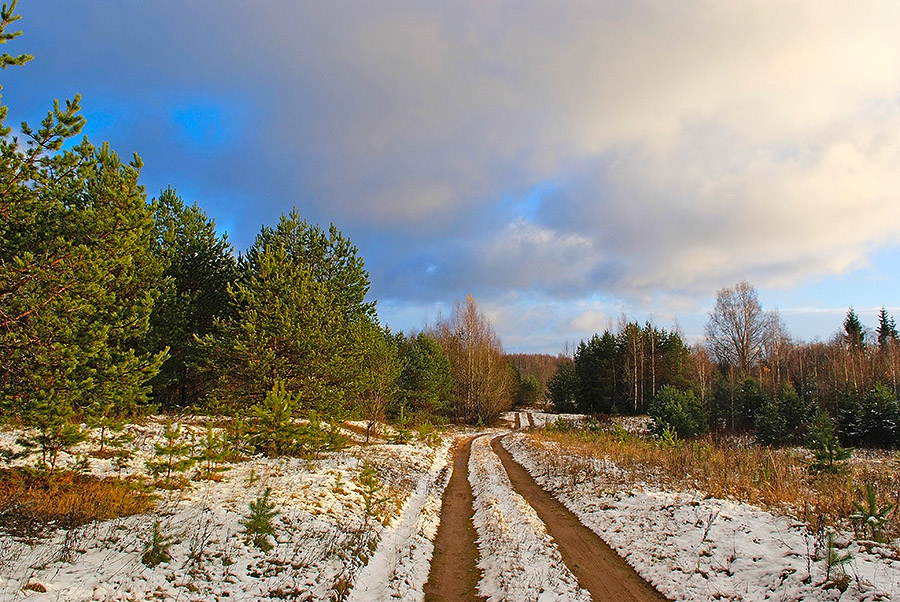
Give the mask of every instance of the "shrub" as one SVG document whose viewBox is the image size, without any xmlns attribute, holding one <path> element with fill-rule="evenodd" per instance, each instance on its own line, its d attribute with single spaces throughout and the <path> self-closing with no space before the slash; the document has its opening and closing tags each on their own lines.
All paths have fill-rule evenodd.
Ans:
<svg viewBox="0 0 900 602">
<path fill-rule="evenodd" d="M 649 407 L 648 412 L 655 422 L 655 432 L 658 436 L 669 426 L 682 438 L 688 438 L 708 431 L 706 410 L 691 390 L 682 391 L 670 386 L 664 386 L 657 393 Z"/>
<path fill-rule="evenodd" d="M 30 470 L 16 469 L 0 470 L 0 529 L 13 535 L 32 536 L 49 527 L 71 528 L 97 520 L 104 520 L 146 512 L 153 506 L 153 498 L 132 483 L 111 478 L 101 479 L 66 471 L 56 473 L 51 480 L 47 474 Z"/>
</svg>

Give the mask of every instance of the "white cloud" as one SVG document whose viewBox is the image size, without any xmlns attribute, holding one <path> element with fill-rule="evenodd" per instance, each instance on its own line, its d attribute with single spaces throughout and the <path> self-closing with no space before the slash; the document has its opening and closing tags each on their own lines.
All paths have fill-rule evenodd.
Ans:
<svg viewBox="0 0 900 602">
<path fill-rule="evenodd" d="M 485 287 L 541 287 L 549 291 L 606 292 L 635 297 L 654 290 L 707 293 L 746 276 L 764 284 L 787 285 L 811 276 L 838 273 L 864 264 L 871 249 L 896 241 L 900 220 L 890 209 L 900 189 L 900 37 L 900 5 L 893 2 L 743 2 L 700 0 L 684 3 L 471 3 L 451 6 L 401 2 L 349 11 L 319 7 L 315 18 L 299 25 L 282 17 L 269 23 L 289 49 L 283 62 L 289 78 L 313 78 L 330 102 L 307 133 L 334 160 L 329 169 L 305 174 L 315 192 L 341 220 L 358 220 L 403 230 L 426 230 L 440 237 L 470 236 L 481 252 L 469 254 L 469 265 L 456 265 Z M 518 222 L 491 209 L 506 193 L 549 179 L 562 182 L 558 206 L 542 209 L 540 223 Z"/>
<path fill-rule="evenodd" d="M 873 254 L 900 240 L 900 4 L 892 0 L 806 0 L 565 1 L 433 2 L 394 0 L 376 3 L 254 3 L 253 7 L 198 0 L 170 19 L 169 10 L 149 2 L 138 9 L 91 9 L 91 41 L 113 40 L 115 47 L 97 51 L 116 58 L 91 78 L 109 78 L 108 88 L 140 72 L 144 88 L 210 86 L 249 101 L 254 111 L 240 150 L 202 177 L 205 197 L 240 186 L 238 198 L 262 199 L 246 212 L 252 225 L 297 204 L 317 219 L 334 222 L 363 242 L 381 299 L 415 299 L 425 306 L 473 292 L 485 303 L 519 291 L 567 300 L 549 310 L 562 333 L 578 310 L 565 303 L 598 295 L 662 315 L 696 309 L 717 289 L 747 277 L 759 287 L 788 287 L 871 264 Z M 504 200 L 550 182 L 555 186 L 534 214 L 523 217 Z M 128 22 L 153 24 L 135 37 L 117 18 L 125 14 Z M 174 165 L 189 162 L 168 146 L 160 154 Z"/>
</svg>

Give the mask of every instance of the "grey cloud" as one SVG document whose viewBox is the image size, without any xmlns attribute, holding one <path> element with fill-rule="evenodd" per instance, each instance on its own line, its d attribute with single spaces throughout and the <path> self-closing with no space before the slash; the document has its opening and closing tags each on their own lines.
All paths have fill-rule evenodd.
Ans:
<svg viewBox="0 0 900 602">
<path fill-rule="evenodd" d="M 48 80 L 77 82 L 93 95 L 117 91 L 122 102 L 150 106 L 137 131 L 112 141 L 122 152 L 141 151 L 152 183 L 191 189 L 200 203 L 233 225 L 232 240 L 246 246 L 261 224 L 296 205 L 311 220 L 337 223 L 362 248 L 380 298 L 431 303 L 472 292 L 494 300 L 514 290 L 573 298 L 599 294 L 634 300 L 701 297 L 742 278 L 780 286 L 862 265 L 874 248 L 899 242 L 900 216 L 893 208 L 900 185 L 900 5 L 893 1 L 847 2 L 820 0 L 779 5 L 777 12 L 767 0 L 736 2 L 415 2 L 198 2 L 28 4 L 23 24 L 43 64 L 9 72 L 5 101 L 33 94 L 72 95 L 49 86 L 28 88 L 36 69 Z M 198 158 L 166 137 L 165 99 L 201 93 L 244 102 L 250 108 L 239 143 L 212 158 Z M 558 187 L 531 217 L 505 208 L 503 198 L 550 181 Z"/>
</svg>

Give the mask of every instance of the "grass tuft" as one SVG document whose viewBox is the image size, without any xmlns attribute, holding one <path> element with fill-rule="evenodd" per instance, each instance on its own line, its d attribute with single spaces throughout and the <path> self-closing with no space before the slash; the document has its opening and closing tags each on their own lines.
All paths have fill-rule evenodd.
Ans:
<svg viewBox="0 0 900 602">
<path fill-rule="evenodd" d="M 26 469 L 0 469 L 0 530 L 14 536 L 25 537 L 34 537 L 51 528 L 73 528 L 97 520 L 104 520 L 145 512 L 153 506 L 153 497 L 141 489 L 136 483 L 109 478 L 105 479 L 69 472 L 58 472 L 51 476 Z"/>
</svg>

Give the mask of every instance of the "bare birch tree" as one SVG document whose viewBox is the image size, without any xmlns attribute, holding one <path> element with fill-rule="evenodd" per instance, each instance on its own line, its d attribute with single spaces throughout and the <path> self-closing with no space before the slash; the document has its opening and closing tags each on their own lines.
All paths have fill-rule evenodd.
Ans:
<svg viewBox="0 0 900 602">
<path fill-rule="evenodd" d="M 759 302 L 756 289 L 745 280 L 732 287 L 718 290 L 716 304 L 706 325 L 707 343 L 711 353 L 719 362 L 735 367 L 742 374 L 746 374 L 760 360 L 764 342 L 769 326 L 769 321 Z"/>
</svg>

